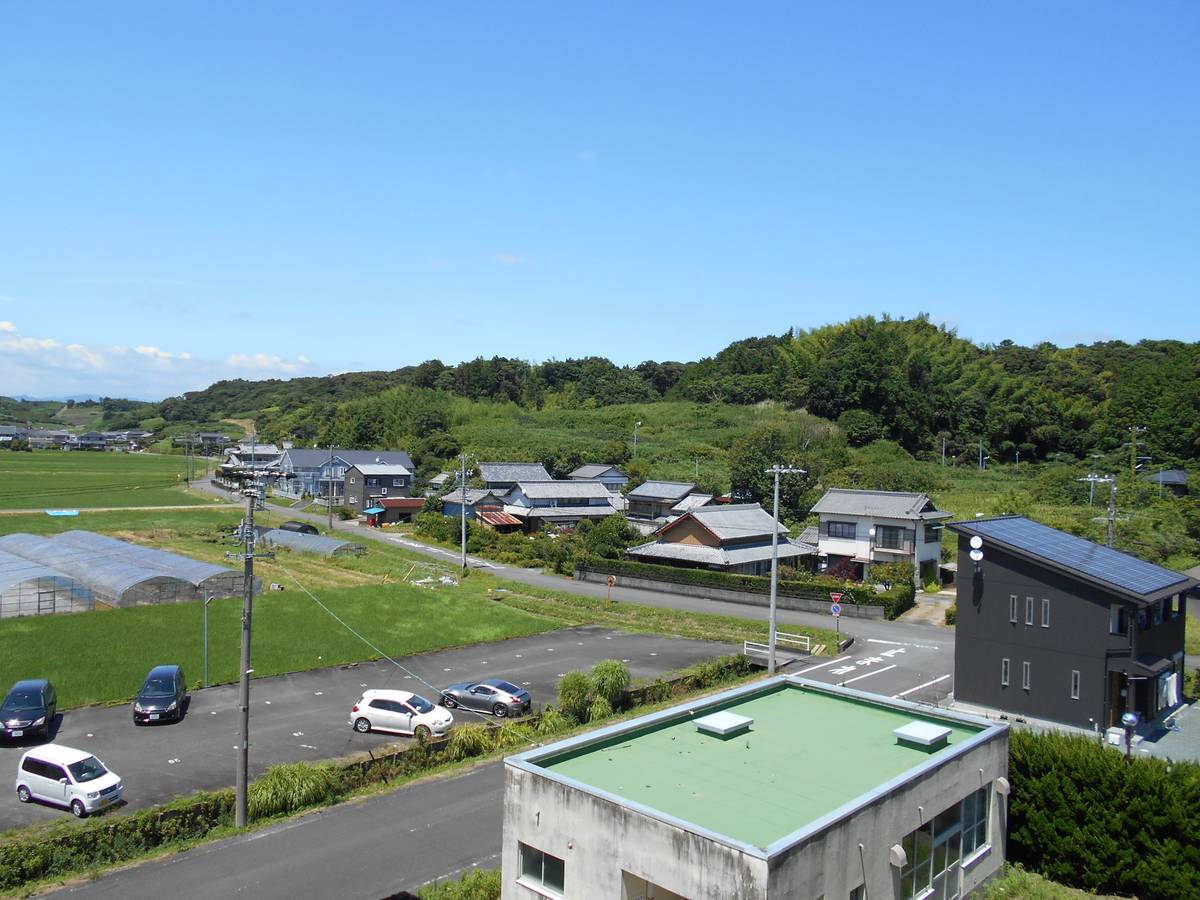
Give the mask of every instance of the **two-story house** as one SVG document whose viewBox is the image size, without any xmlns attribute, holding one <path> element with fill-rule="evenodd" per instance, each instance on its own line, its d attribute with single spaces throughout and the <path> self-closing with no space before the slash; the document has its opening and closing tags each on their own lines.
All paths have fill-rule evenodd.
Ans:
<svg viewBox="0 0 1200 900">
<path fill-rule="evenodd" d="M 554 480 L 544 481 L 518 482 L 505 497 L 505 512 L 521 520 L 527 531 L 536 531 L 548 524 L 573 525 L 582 520 L 600 521 L 616 511 L 611 501 L 611 495 L 606 486 L 598 482 Z"/>
<path fill-rule="evenodd" d="M 942 522 L 952 517 L 951 513 L 938 510 L 927 494 L 834 488 L 827 491 L 811 510 L 818 515 L 818 557 L 820 570 L 849 566 L 857 579 L 865 578 L 871 565 L 881 563 L 910 562 L 914 567 L 920 584 L 937 578 L 941 552 Z"/>
<path fill-rule="evenodd" d="M 360 463 L 349 467 L 346 471 L 344 489 L 344 505 L 360 512 L 372 507 L 378 500 L 390 497 L 409 497 L 412 480 L 412 471 L 406 467 L 398 464 L 370 463 Z"/>
<path fill-rule="evenodd" d="M 712 495 L 699 491 L 694 483 L 655 481 L 647 481 L 630 491 L 626 497 L 628 504 L 627 513 L 632 518 L 651 520 L 667 520 L 708 504 L 713 500 Z"/>
<path fill-rule="evenodd" d="M 619 494 L 629 481 L 629 477 L 616 466 L 604 464 L 584 464 L 567 475 L 569 480 L 592 481 L 598 481 L 603 484 L 614 494 Z"/>
<path fill-rule="evenodd" d="M 800 558 L 815 552 L 815 547 L 793 542 L 787 538 L 788 529 L 782 525 L 776 526 L 773 518 L 758 503 L 708 506 L 695 509 L 661 526 L 656 533 L 655 541 L 628 549 L 628 555 L 637 561 L 752 575 L 770 574 L 772 557 L 772 529 L 778 528 L 778 556 L 781 564 L 795 566 L 802 565 Z"/>
<path fill-rule="evenodd" d="M 341 448 L 293 448 L 283 450 L 279 462 L 280 476 L 274 488 L 280 494 L 298 496 L 308 495 L 321 500 L 329 498 L 332 487 L 333 505 L 345 505 L 345 480 L 347 470 L 353 465 L 366 464 L 399 465 L 412 473 L 416 469 L 408 453 L 398 450 L 349 450 Z M 411 473 L 409 483 L 411 490 Z"/>
<path fill-rule="evenodd" d="M 441 496 L 444 516 L 458 518 L 464 514 L 469 519 L 481 518 L 484 513 L 503 512 L 505 501 L 503 493 L 483 488 L 464 488 L 459 487 L 452 490 Z"/>
<path fill-rule="evenodd" d="M 479 462 L 480 477 L 488 489 L 506 493 L 521 482 L 549 481 L 553 478 L 541 463 L 517 462 Z"/>
<path fill-rule="evenodd" d="M 1196 579 L 1022 517 L 1010 516 L 948 524 L 959 535 L 954 699 L 1019 715 L 1101 729 L 1117 725 L 1126 711 L 1151 720 L 1179 702 L 1184 662 L 1186 596 L 1197 584 Z"/>
</svg>

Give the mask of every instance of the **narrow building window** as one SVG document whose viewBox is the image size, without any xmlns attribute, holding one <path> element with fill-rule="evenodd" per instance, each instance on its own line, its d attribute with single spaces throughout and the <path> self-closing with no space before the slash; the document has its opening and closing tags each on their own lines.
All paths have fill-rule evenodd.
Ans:
<svg viewBox="0 0 1200 900">
<path fill-rule="evenodd" d="M 1009 658 L 1002 658 L 1001 675 L 1001 682 L 1002 686 L 1008 686 L 1010 677 L 1010 662 Z"/>
<path fill-rule="evenodd" d="M 1042 598 L 1042 617 L 1041 626 L 1047 629 L 1050 625 L 1050 600 L 1047 598 Z"/>
<path fill-rule="evenodd" d="M 1015 594 L 1010 596 L 1009 621 L 1012 623 L 1016 623 L 1018 619 L 1018 598 Z"/>
<path fill-rule="evenodd" d="M 1025 624 L 1028 626 L 1032 626 L 1034 617 L 1034 597 L 1026 597 L 1025 618 Z"/>
<path fill-rule="evenodd" d="M 1022 683 L 1024 690 L 1031 690 L 1031 663 L 1026 660 L 1023 664 Z"/>
<path fill-rule="evenodd" d="M 1071 699 L 1076 700 L 1080 699 L 1080 670 L 1072 670 L 1071 675 Z"/>
</svg>

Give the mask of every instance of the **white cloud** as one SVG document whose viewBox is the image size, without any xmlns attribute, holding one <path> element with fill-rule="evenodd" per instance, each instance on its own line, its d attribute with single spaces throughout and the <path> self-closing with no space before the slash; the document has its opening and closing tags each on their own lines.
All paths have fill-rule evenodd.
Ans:
<svg viewBox="0 0 1200 900">
<path fill-rule="evenodd" d="M 494 261 L 498 262 L 504 265 L 511 266 L 519 265 L 525 262 L 524 258 L 517 255 L 502 253 L 498 253 L 493 256 Z"/>
<path fill-rule="evenodd" d="M 306 373 L 312 366 L 311 360 L 303 355 L 291 359 L 264 353 L 238 353 L 221 360 L 194 356 L 190 351 L 174 351 L 147 344 L 137 345 L 131 349 L 120 345 L 95 345 L 73 342 L 64 344 L 53 338 L 23 335 L 8 321 L 0 324 L 0 370 L 5 373 L 3 388 L 5 392 L 42 396 L 88 393 L 155 399 L 201 389 L 222 378 L 259 378 L 275 376 L 288 377 Z"/>
</svg>

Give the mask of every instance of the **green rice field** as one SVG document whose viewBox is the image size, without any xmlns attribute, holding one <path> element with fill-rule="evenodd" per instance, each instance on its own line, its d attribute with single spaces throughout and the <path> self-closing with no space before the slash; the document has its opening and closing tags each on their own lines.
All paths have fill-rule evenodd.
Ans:
<svg viewBox="0 0 1200 900">
<path fill-rule="evenodd" d="M 184 483 L 185 460 L 182 456 L 142 453 L 43 450 L 30 452 L 0 452 L 0 510 L 118 507 L 212 504 L 213 500 L 188 493 Z"/>
</svg>

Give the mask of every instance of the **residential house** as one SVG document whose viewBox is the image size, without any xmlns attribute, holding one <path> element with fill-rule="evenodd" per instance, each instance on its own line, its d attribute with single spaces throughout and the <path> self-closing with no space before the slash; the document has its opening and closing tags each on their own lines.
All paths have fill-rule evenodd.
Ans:
<svg viewBox="0 0 1200 900">
<path fill-rule="evenodd" d="M 1160 492 L 1165 489 L 1178 496 L 1187 496 L 1189 492 L 1189 480 L 1188 473 L 1181 469 L 1168 469 L 1155 472 L 1143 473 L 1141 477 L 1146 481 L 1157 486 Z"/>
<path fill-rule="evenodd" d="M 0 425 L 0 444 L 7 444 L 13 441 L 27 441 L 30 430 L 24 426 Z"/>
<path fill-rule="evenodd" d="M 281 450 L 275 444 L 250 440 L 241 442 L 234 446 L 226 449 L 226 457 L 222 465 L 228 467 L 265 467 L 278 465 L 281 457 Z"/>
<path fill-rule="evenodd" d="M 108 439 L 104 433 L 96 431 L 89 431 L 82 434 L 78 435 L 74 442 L 74 448 L 81 450 L 104 450 L 108 445 Z"/>
<path fill-rule="evenodd" d="M 1133 712 L 1150 721 L 1179 703 L 1184 664 L 1186 596 L 1198 584 L 1195 579 L 1017 515 L 952 523 L 946 526 L 959 535 L 954 687 L 955 700 L 1023 716 L 1100 729 L 1118 725 L 1124 712 Z"/>
<path fill-rule="evenodd" d="M 501 900 L 551 897 L 584 900 L 708 898 L 898 900 L 970 897 L 1004 868 L 1008 817 L 1009 725 L 795 676 L 777 676 L 512 755 L 505 760 Z"/>
<path fill-rule="evenodd" d="M 619 494 L 629 481 L 629 477 L 616 466 L 601 464 L 584 464 L 567 475 L 570 480 L 591 481 L 598 481 L 604 484 L 613 494 Z"/>
<path fill-rule="evenodd" d="M 520 482 L 549 481 L 553 479 L 541 463 L 515 462 L 480 462 L 479 467 L 480 477 L 488 489 L 504 493 L 510 490 Z"/>
<path fill-rule="evenodd" d="M 418 497 L 380 497 L 374 501 L 375 505 L 364 509 L 363 513 L 370 517 L 369 524 L 376 527 L 384 525 L 410 522 L 415 515 L 421 512 L 424 504 L 424 498 Z"/>
<path fill-rule="evenodd" d="M 548 524 L 573 525 L 582 520 L 599 521 L 613 514 L 615 510 L 607 487 L 599 482 L 553 480 L 544 481 L 518 482 L 505 497 L 505 512 L 520 519 L 528 531 L 536 531 Z"/>
<path fill-rule="evenodd" d="M 916 570 L 918 583 L 923 583 L 938 578 L 943 521 L 952 517 L 951 513 L 938 510 L 927 494 L 834 488 L 827 491 L 811 510 L 819 517 L 818 553 L 820 569 L 851 567 L 854 578 L 863 579 L 872 564 L 910 562 Z"/>
<path fill-rule="evenodd" d="M 656 533 L 657 540 L 630 549 L 627 554 L 636 561 L 753 575 L 770 574 L 772 562 L 772 531 L 777 528 L 778 540 L 777 552 L 780 563 L 793 566 L 804 566 L 803 558 L 815 555 L 816 547 L 789 541 L 787 527 L 775 524 L 771 514 L 756 504 L 704 506 L 686 513 L 661 526 Z"/>
<path fill-rule="evenodd" d="M 376 504 L 378 500 L 389 497 L 407 497 L 411 491 L 412 473 L 407 467 L 397 464 L 362 463 L 350 466 L 346 471 L 344 490 L 344 505 L 354 510 L 363 511 Z"/>
<path fill-rule="evenodd" d="M 654 520 L 666 520 L 712 502 L 712 495 L 698 491 L 694 483 L 687 483 L 660 481 L 647 481 L 627 493 L 628 513 L 631 518 Z"/>
<path fill-rule="evenodd" d="M 425 492 L 425 496 L 436 496 L 442 492 L 446 487 L 454 483 L 456 478 L 455 474 L 448 472 L 441 472 L 429 479 Z"/>
<path fill-rule="evenodd" d="M 503 512 L 505 502 L 503 493 L 487 489 L 467 488 L 457 488 L 442 496 L 443 515 L 456 518 L 462 515 L 464 505 L 467 519 L 475 519 L 481 512 Z"/>
<path fill-rule="evenodd" d="M 57 429 L 53 430 L 34 429 L 29 431 L 27 437 L 29 445 L 32 449 L 66 449 L 71 446 L 73 437 L 69 431 Z"/>
<path fill-rule="evenodd" d="M 283 450 L 279 463 L 281 475 L 274 486 L 277 493 L 299 497 L 306 495 L 327 501 L 332 485 L 333 505 L 346 505 L 345 482 L 347 470 L 355 464 L 399 465 L 412 473 L 416 469 L 408 453 L 398 450 L 350 450 L 339 448 L 293 448 Z M 411 494 L 411 473 L 408 487 Z"/>
</svg>

